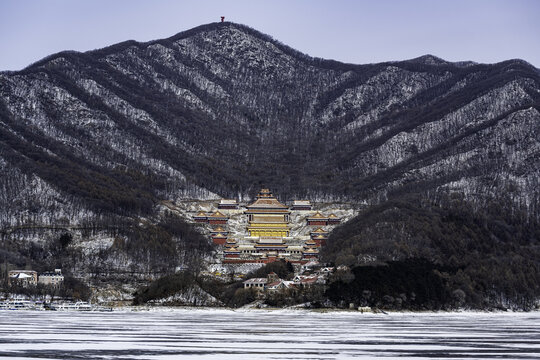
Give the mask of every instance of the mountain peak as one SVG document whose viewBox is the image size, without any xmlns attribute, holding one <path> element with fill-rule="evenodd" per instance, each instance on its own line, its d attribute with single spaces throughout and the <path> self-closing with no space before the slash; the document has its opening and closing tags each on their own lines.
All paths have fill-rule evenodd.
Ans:
<svg viewBox="0 0 540 360">
<path fill-rule="evenodd" d="M 408 60 L 407 61 L 411 62 L 424 64 L 429 65 L 445 65 L 450 64 L 449 62 L 439 57 L 429 54 L 427 54 L 422 56 Z"/>
<path fill-rule="evenodd" d="M 164 39 L 141 43 L 132 40 L 85 53 L 64 52 L 53 55 L 16 74 L 2 74 L 0 92 L 8 119 L 25 119 L 29 147 L 43 153 L 36 167 L 48 161 L 64 159 L 69 168 L 79 156 L 87 163 L 105 172 L 118 168 L 143 169 L 163 187 L 172 189 L 182 182 L 189 190 L 233 196 L 249 196 L 252 184 L 266 182 L 281 193 L 302 195 L 311 192 L 343 197 L 343 189 L 353 189 L 355 199 L 371 198 L 417 184 L 439 173 L 428 185 L 439 188 L 443 186 L 483 187 L 475 176 L 462 184 L 449 185 L 469 172 L 450 149 L 459 142 L 461 152 L 473 151 L 477 144 L 473 139 L 478 132 L 489 129 L 498 134 L 487 147 L 492 147 L 491 153 L 498 153 L 499 139 L 516 137 L 496 127 L 501 120 L 528 107 L 538 107 L 538 71 L 529 71 L 520 61 L 479 66 L 460 66 L 431 55 L 400 62 L 364 65 L 349 65 L 338 62 L 311 58 L 245 25 L 227 22 L 205 24 Z M 57 146 L 50 149 L 36 141 L 34 131 Z M 533 191 L 524 179 L 521 191 L 528 200 Z M 537 130 L 527 121 L 527 132 L 518 132 L 523 139 Z M 14 153 L 35 152 L 18 148 L 25 141 L 21 140 Z M 46 76 L 25 76 L 36 71 L 43 72 Z M 101 139 L 97 147 L 90 139 Z M 20 128 L 6 135 L 20 134 Z M 495 162 L 487 172 L 498 168 Z M 439 130 L 447 136 L 436 135 Z"/>
</svg>

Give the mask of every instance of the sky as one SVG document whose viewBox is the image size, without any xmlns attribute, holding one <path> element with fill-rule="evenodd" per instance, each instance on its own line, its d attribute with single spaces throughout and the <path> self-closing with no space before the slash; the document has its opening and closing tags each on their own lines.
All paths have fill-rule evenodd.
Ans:
<svg viewBox="0 0 540 360">
<path fill-rule="evenodd" d="M 0 70 L 19 70 L 48 55 L 64 50 L 88 51 L 127 40 L 146 41 L 168 37 L 202 24 L 219 21 L 222 15 L 226 20 L 247 25 L 271 36 L 279 41 L 311 56 L 358 64 L 410 59 L 430 53 L 449 61 L 473 61 L 483 63 L 492 63 L 520 57 L 540 69 L 540 0 L 315 0 L 146 0 L 0 0 Z"/>
</svg>

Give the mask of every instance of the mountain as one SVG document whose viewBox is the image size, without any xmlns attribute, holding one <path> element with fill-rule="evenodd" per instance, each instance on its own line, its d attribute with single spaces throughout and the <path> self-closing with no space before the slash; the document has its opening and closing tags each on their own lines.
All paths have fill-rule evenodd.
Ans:
<svg viewBox="0 0 540 360">
<path fill-rule="evenodd" d="M 427 197 L 458 192 L 478 207 L 501 195 L 536 218 L 540 209 L 540 71 L 522 60 L 510 60 L 495 64 L 453 63 L 429 55 L 405 61 L 357 65 L 310 57 L 248 27 L 228 22 L 207 24 L 164 39 L 143 43 L 129 41 L 85 53 L 66 51 L 48 57 L 18 72 L 0 72 L 0 226 L 6 238 L 14 231 L 35 243 L 58 228 L 91 236 L 106 229 L 107 245 L 124 246 L 117 236 L 133 239 L 133 229 L 139 227 L 139 243 L 148 246 L 148 232 L 158 237 L 163 230 L 172 241 L 193 232 L 182 222 L 156 219 L 159 201 L 189 198 L 207 199 L 219 196 L 249 198 L 264 184 L 286 200 L 306 197 L 315 200 L 352 202 L 362 206 L 420 193 Z M 156 243 L 158 255 L 170 248 Z M 207 253 L 199 238 L 193 246 Z"/>
</svg>

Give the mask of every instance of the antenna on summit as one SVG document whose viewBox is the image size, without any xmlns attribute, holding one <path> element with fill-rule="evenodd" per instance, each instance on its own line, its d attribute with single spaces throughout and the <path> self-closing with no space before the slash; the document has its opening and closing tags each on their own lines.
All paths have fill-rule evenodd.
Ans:
<svg viewBox="0 0 540 360">
<path fill-rule="evenodd" d="M 225 16 L 221 16 L 221 22 L 223 23 L 225 19 Z"/>
</svg>

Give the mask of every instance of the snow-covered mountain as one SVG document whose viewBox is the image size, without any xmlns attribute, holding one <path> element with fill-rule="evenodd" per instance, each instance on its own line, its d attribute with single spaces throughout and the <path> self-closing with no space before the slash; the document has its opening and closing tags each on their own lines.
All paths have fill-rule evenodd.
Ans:
<svg viewBox="0 0 540 360">
<path fill-rule="evenodd" d="M 48 57 L 19 72 L 0 72 L 0 226 L 5 229 L 28 224 L 84 226 L 106 223 L 112 214 L 121 217 L 152 217 L 159 201 L 187 198 L 250 197 L 263 185 L 286 199 L 297 198 L 373 203 L 405 193 L 461 192 L 474 201 L 505 194 L 516 203 L 538 214 L 540 167 L 540 71 L 522 60 L 512 60 L 490 65 L 469 62 L 451 63 L 430 55 L 406 61 L 361 65 L 344 64 L 336 61 L 311 58 L 245 26 L 232 23 L 212 23 L 164 39 L 143 43 L 129 41 L 91 52 L 62 52 Z"/>
</svg>

